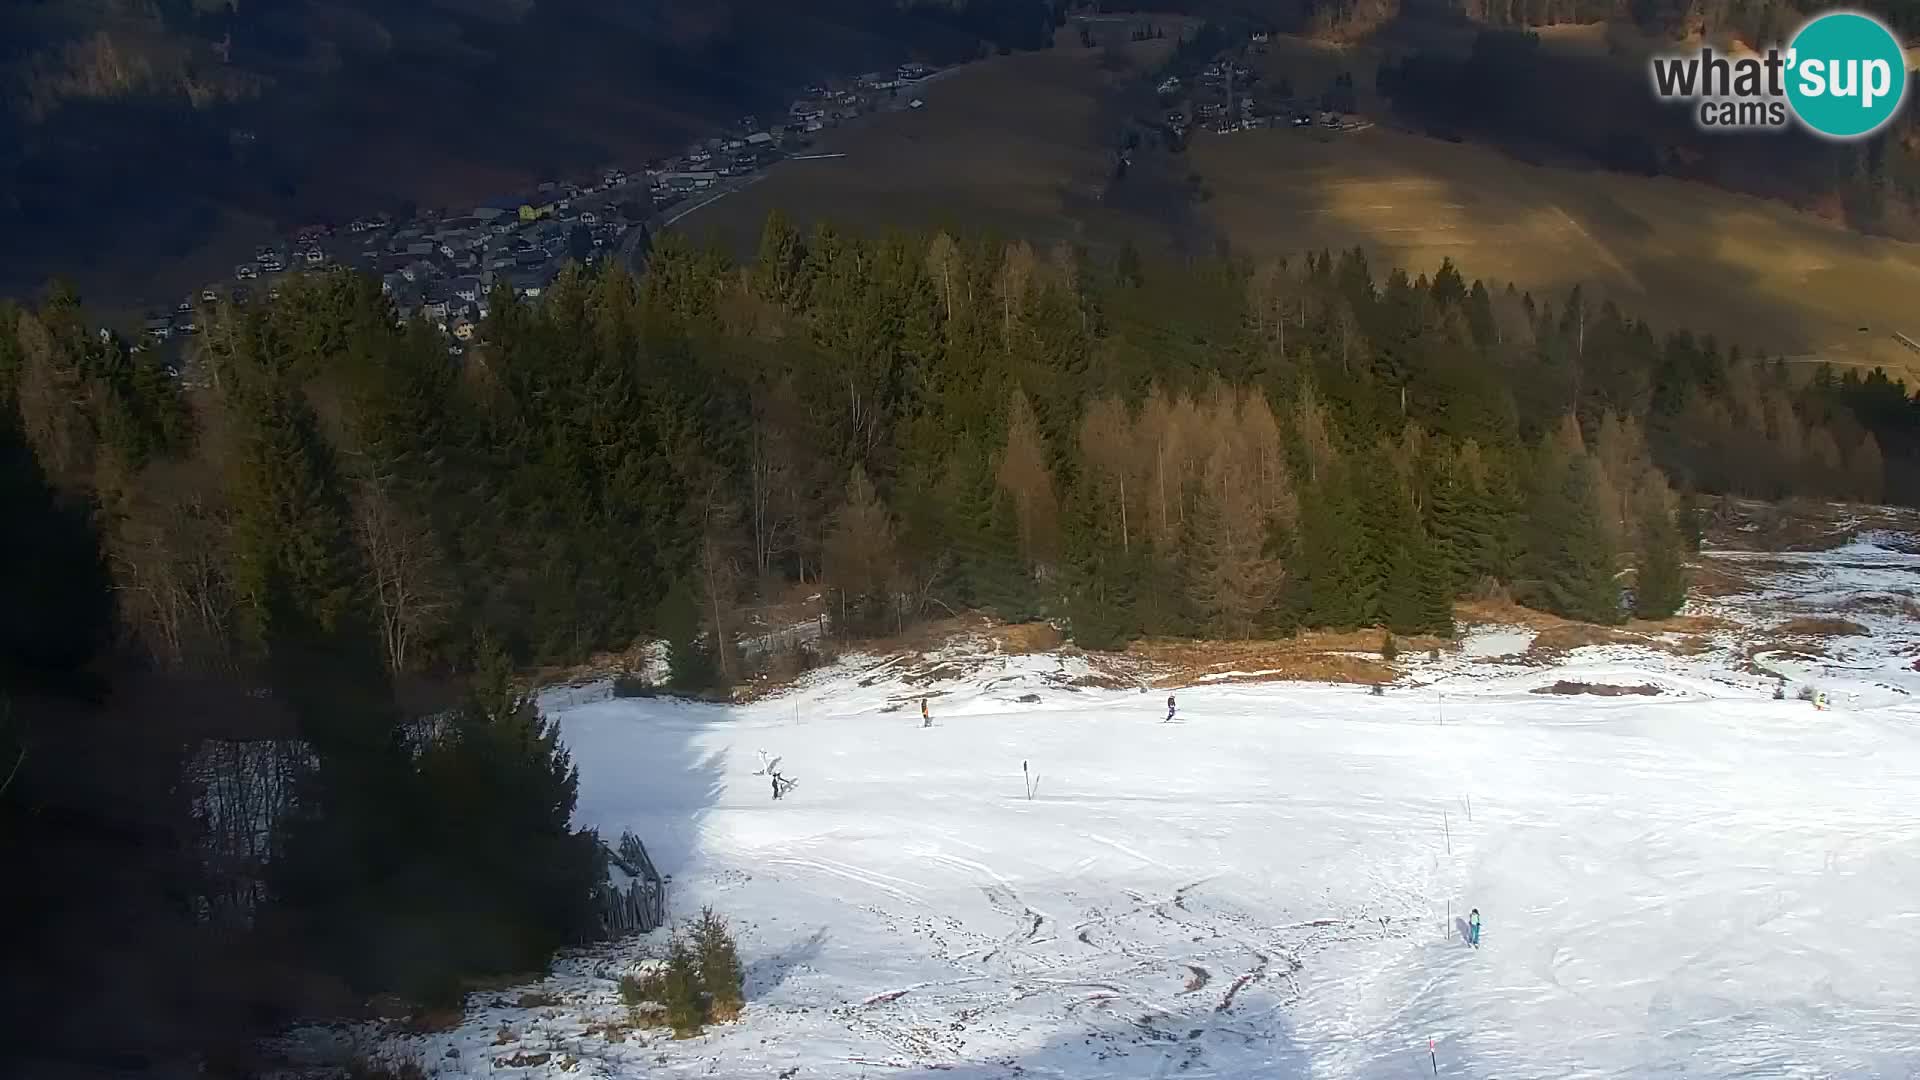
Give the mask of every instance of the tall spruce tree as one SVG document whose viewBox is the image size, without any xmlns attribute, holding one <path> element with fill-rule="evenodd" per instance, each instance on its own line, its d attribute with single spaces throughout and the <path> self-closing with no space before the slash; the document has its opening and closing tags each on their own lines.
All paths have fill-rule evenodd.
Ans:
<svg viewBox="0 0 1920 1080">
<path fill-rule="evenodd" d="M 436 911 L 438 939 L 458 962 L 451 969 L 504 972 L 535 968 L 557 948 L 587 940 L 597 927 L 591 893 L 606 876 L 605 853 L 594 833 L 573 830 L 571 822 L 577 798 L 578 774 L 559 738 L 558 726 L 541 715 L 529 692 L 515 686 L 510 659 L 493 642 L 483 639 L 476 648 L 477 666 L 465 700 L 446 731 L 431 742 L 419 761 L 438 835 L 431 886 L 444 892 Z"/>
<path fill-rule="evenodd" d="M 1595 467 L 1585 453 L 1547 446 L 1540 453 L 1540 471 L 1531 513 L 1532 535 L 1528 564 L 1541 606 L 1559 615 L 1590 622 L 1614 625 L 1623 619 L 1616 573 L 1616 559 L 1596 493 Z"/>
<path fill-rule="evenodd" d="M 1119 650 L 1140 634 L 1136 589 L 1142 569 L 1138 555 L 1119 543 L 1109 517 L 1100 506 L 1095 493 L 1085 484 L 1073 493 L 1065 523 L 1067 613 L 1075 642 L 1083 648 L 1098 650 Z"/>
<path fill-rule="evenodd" d="M 1634 596 L 1634 615 L 1646 619 L 1665 619 L 1676 613 L 1685 602 L 1686 581 L 1683 557 L 1686 540 L 1675 519 L 1680 510 L 1668 508 L 1666 501 L 1654 492 L 1646 492 L 1639 499 L 1637 527 L 1636 574 Z"/>
</svg>

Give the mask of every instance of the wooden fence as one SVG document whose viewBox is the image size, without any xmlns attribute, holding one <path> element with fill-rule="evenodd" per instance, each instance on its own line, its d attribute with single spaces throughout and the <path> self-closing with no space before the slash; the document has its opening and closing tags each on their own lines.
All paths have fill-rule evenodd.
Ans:
<svg viewBox="0 0 1920 1080">
<path fill-rule="evenodd" d="M 618 847 L 606 849 L 610 866 L 625 877 L 626 881 L 611 880 L 599 886 L 596 895 L 603 937 L 610 939 L 633 933 L 649 933 L 666 923 L 665 882 L 655 867 L 642 842 L 630 830 L 622 834 Z"/>
</svg>

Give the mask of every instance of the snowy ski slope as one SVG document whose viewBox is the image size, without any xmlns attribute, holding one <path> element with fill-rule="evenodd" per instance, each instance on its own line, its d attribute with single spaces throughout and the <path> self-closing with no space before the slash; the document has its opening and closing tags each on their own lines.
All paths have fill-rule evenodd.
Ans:
<svg viewBox="0 0 1920 1080">
<path fill-rule="evenodd" d="M 1196 685 L 1179 690 L 1179 721 L 1163 725 L 1165 693 L 1068 685 L 1086 666 L 1074 657 L 952 655 L 959 679 L 908 686 L 900 660 L 850 659 L 783 696 L 735 709 L 659 700 L 549 701 L 581 770 L 580 819 L 611 837 L 630 827 L 654 850 L 678 918 L 711 904 L 740 928 L 750 1002 L 743 1021 L 682 1042 L 652 1031 L 610 1041 L 596 1027 L 623 1015 L 612 979 L 660 950 L 659 937 L 567 959 L 545 986 L 561 1003 L 530 1010 L 478 994 L 468 1023 L 447 1034 L 383 1039 L 380 1054 L 413 1058 L 441 1076 L 932 1077 L 1369 1077 L 1920 1076 L 1920 718 L 1917 626 L 1896 601 L 1920 587 L 1920 559 L 1874 536 L 1833 552 L 1751 557 L 1764 589 L 1711 602 L 1712 611 L 1753 627 L 1844 607 L 1873 634 L 1825 642 L 1830 657 L 1772 661 L 1772 669 L 1827 690 L 1832 708 L 1772 698 L 1774 680 L 1750 671 L 1737 633 L 1696 657 L 1614 646 L 1580 650 L 1550 668 L 1515 664 L 1526 630 L 1481 627 L 1454 656 L 1414 662 L 1384 698 L 1357 687 L 1285 683 Z M 1553 696 L 1530 692 L 1561 679 L 1660 688 L 1658 696 Z M 764 749 L 800 784 L 777 804 L 757 770 Z M 1470 907 L 1484 915 L 1482 948 L 1466 947 L 1459 930 Z M 935 728 L 920 728 L 920 694 L 931 693 Z"/>
</svg>

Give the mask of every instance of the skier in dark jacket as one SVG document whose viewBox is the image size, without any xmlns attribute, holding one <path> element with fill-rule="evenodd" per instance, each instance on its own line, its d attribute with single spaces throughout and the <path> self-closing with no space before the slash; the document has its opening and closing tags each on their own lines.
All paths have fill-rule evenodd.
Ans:
<svg viewBox="0 0 1920 1080">
<path fill-rule="evenodd" d="M 1168 713 L 1165 722 L 1170 722 L 1175 718 L 1176 710 L 1175 696 L 1171 694 L 1167 700 Z"/>
<path fill-rule="evenodd" d="M 931 727 L 931 723 L 928 705 L 928 699 L 923 697 L 920 703 L 921 712 L 923 721 L 923 728 Z"/>
</svg>

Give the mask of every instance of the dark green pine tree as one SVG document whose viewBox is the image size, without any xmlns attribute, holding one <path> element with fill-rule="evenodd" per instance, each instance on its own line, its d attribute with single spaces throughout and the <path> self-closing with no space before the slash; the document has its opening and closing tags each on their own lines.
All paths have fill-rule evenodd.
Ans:
<svg viewBox="0 0 1920 1080">
<path fill-rule="evenodd" d="M 25 690 L 41 679 L 79 675 L 110 642 L 114 618 L 113 583 L 96 534 L 95 514 L 84 500 L 61 495 L 50 484 L 35 455 L 18 430 L 16 417 L 10 406 L 0 412 L 0 519 L 8 523 L 0 532 L 0 594 L 8 599 L 0 608 L 0 686 Z M 22 760 L 23 742 L 0 739 L 0 777 Z M 9 704 L 0 695 L 0 714 Z"/>
<path fill-rule="evenodd" d="M 1662 500 L 1650 496 L 1645 499 L 1637 524 L 1637 568 L 1634 598 L 1634 615 L 1646 619 L 1663 619 L 1672 616 L 1685 603 L 1686 579 L 1683 558 L 1686 539 L 1674 519 L 1679 510 L 1669 514 Z"/>
<path fill-rule="evenodd" d="M 1438 561 L 1449 595 L 1458 595 L 1466 591 L 1472 582 L 1474 553 L 1485 540 L 1479 534 L 1485 529 L 1471 484 L 1452 453 L 1444 451 L 1427 455 L 1426 529 L 1432 557 Z"/>
<path fill-rule="evenodd" d="M 1011 498 L 999 486 L 987 456 L 971 445 L 949 455 L 941 513 L 954 564 L 951 577 L 956 597 L 966 606 L 982 609 L 1010 622 L 1030 620 L 1039 614 L 1039 589 L 1020 556 L 1017 519 Z"/>
<path fill-rule="evenodd" d="M 673 689 L 685 692 L 697 692 L 711 688 L 717 679 L 717 666 L 712 653 L 702 636 L 703 624 L 698 593 L 688 578 L 683 575 L 675 578 L 657 607 L 655 621 L 657 631 L 666 642 L 668 650 L 668 682 Z"/>
<path fill-rule="evenodd" d="M 1420 616 L 1421 527 L 1408 487 L 1386 452 L 1379 448 L 1357 459 L 1355 470 L 1356 506 L 1361 509 L 1365 544 L 1364 553 L 1352 584 L 1365 605 L 1362 610 L 1363 625 L 1388 625 L 1407 633 L 1417 632 Z"/>
<path fill-rule="evenodd" d="M 232 394 L 232 419 L 237 435 L 232 467 L 230 499 L 233 511 L 233 571 L 242 637 L 254 659 L 266 664 L 277 691 L 300 717 L 304 734 L 324 757 L 334 748 L 351 753 L 369 752 L 386 744 L 392 735 L 385 680 L 360 587 L 364 571 L 350 531 L 348 506 L 334 457 L 300 391 L 268 376 Z"/>
<path fill-rule="evenodd" d="M 1484 477 L 1469 486 L 1468 534 L 1474 542 L 1470 559 L 1472 586 L 1484 579 L 1507 583 L 1515 577 L 1523 546 L 1526 499 L 1509 454 L 1492 452 L 1483 454 L 1485 465 Z"/>
<path fill-rule="evenodd" d="M 1063 536 L 1067 554 L 1066 583 L 1067 611 L 1076 645 L 1093 650 L 1119 650 L 1140 633 L 1136 602 L 1136 587 L 1141 570 L 1139 556 L 1124 549 L 1107 523 L 1108 514 L 1091 491 L 1084 486 L 1076 490 L 1068 505 Z"/>
<path fill-rule="evenodd" d="M 971 546 L 974 590 L 981 607 L 1008 622 L 1030 621 L 1041 616 L 1040 591 L 1031 571 L 1020 556 L 1017 512 L 1012 497 L 996 485 L 985 500 L 987 512 L 984 522 L 973 534 L 974 542 Z"/>
<path fill-rule="evenodd" d="M 1399 539 L 1389 545 L 1386 560 L 1386 575 L 1383 585 L 1381 620 L 1394 634 L 1406 636 L 1421 633 L 1425 617 L 1425 608 L 1422 577 L 1423 559 L 1427 545 L 1417 536 Z"/>
<path fill-rule="evenodd" d="M 1299 570 L 1295 579 L 1302 624 L 1349 628 L 1371 624 L 1377 617 L 1381 575 L 1348 473 L 1355 470 L 1330 465 L 1301 501 Z"/>
<path fill-rule="evenodd" d="M 778 208 L 769 213 L 764 225 L 757 257 L 750 272 L 750 282 L 756 295 L 768 302 L 790 310 L 798 307 L 803 295 L 802 267 L 807 263 L 805 248 L 798 231 Z"/>
<path fill-rule="evenodd" d="M 1454 635 L 1453 601 L 1457 593 L 1455 582 L 1456 569 L 1441 546 L 1428 537 L 1421 543 L 1417 560 L 1419 624 L 1422 632 L 1450 638 Z"/>
<path fill-rule="evenodd" d="M 554 723 L 540 714 L 529 693 L 514 686 L 511 661 L 493 642 L 481 640 L 477 649 L 477 668 L 462 708 L 422 755 L 419 769 L 426 781 L 438 839 L 433 880 L 445 906 L 434 927 L 443 948 L 460 959 L 460 970 L 484 972 L 522 971 L 539 967 L 555 949 L 584 940 L 594 931 L 593 889 L 606 875 L 605 855 L 594 833 L 571 829 L 579 779 Z"/>
<path fill-rule="evenodd" d="M 1677 526 L 1689 552 L 1698 554 L 1703 543 L 1704 525 L 1704 515 L 1701 509 L 1697 495 L 1691 490 L 1680 496 L 1674 512 Z"/>
<path fill-rule="evenodd" d="M 1622 618 L 1614 555 L 1595 496 L 1594 464 L 1583 454 L 1569 455 L 1547 447 L 1541 455 L 1543 474 L 1540 478 L 1531 515 L 1529 565 L 1540 592 L 1541 606 L 1565 617 L 1602 624 L 1617 624 Z"/>
<path fill-rule="evenodd" d="M 290 716 L 316 761 L 298 776 L 293 810 L 280 821 L 279 856 L 268 868 L 276 918 L 301 927 L 300 942 L 315 970 L 337 974 L 357 988 L 427 993 L 440 991 L 454 958 L 406 956 L 382 945 L 410 933 L 420 900 L 404 900 L 423 886 L 407 879 L 433 841 L 421 791 L 365 609 L 359 553 L 350 534 L 346 501 L 333 457 L 300 390 L 284 378 L 255 370 L 227 399 L 233 437 L 229 498 L 233 514 L 233 576 L 239 600 L 242 656 L 270 684 L 271 696 Z"/>
</svg>

